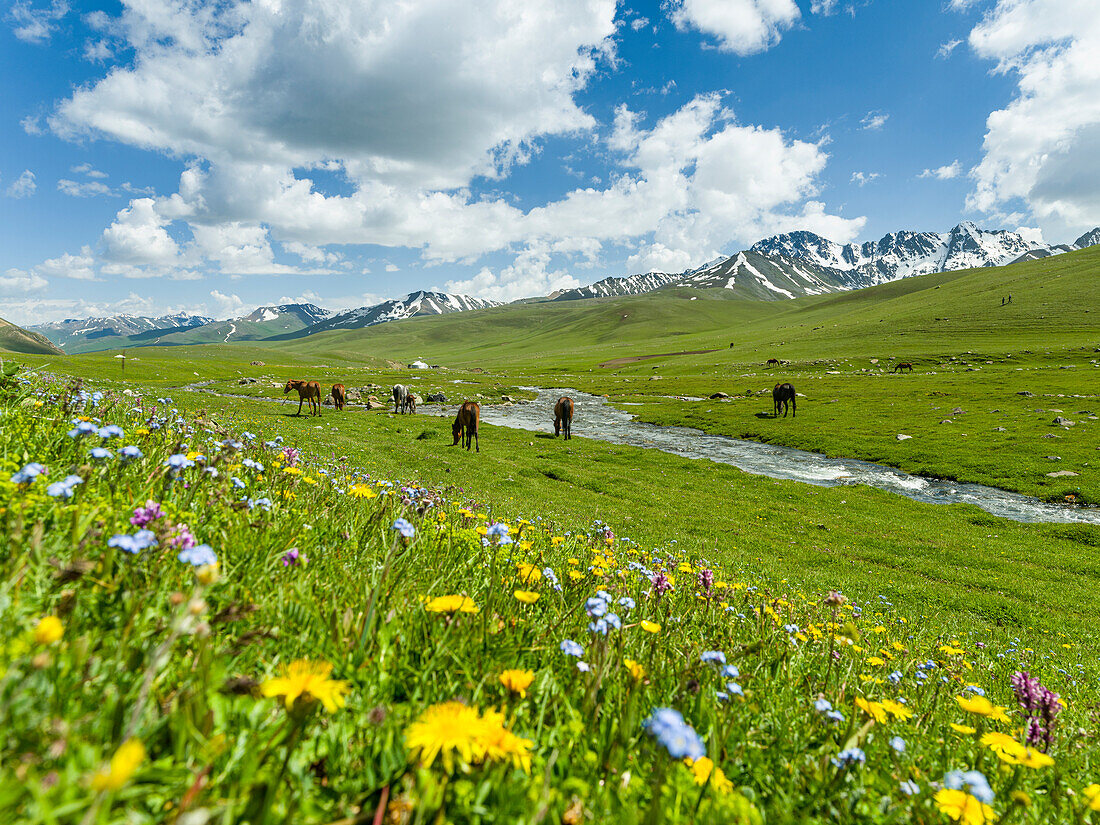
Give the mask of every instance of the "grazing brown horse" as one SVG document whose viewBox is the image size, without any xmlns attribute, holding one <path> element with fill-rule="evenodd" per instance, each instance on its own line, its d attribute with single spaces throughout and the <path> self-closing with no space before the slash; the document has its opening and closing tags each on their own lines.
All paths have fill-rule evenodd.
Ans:
<svg viewBox="0 0 1100 825">
<path fill-rule="evenodd" d="M 331 394 L 334 404 L 335 410 L 343 410 L 346 405 L 346 400 L 345 385 L 338 383 L 332 387 Z"/>
<path fill-rule="evenodd" d="M 778 417 L 781 406 L 783 409 L 783 417 L 786 417 L 788 403 L 793 417 L 796 415 L 796 394 L 793 385 L 789 383 L 776 384 L 773 390 L 774 417 Z"/>
<path fill-rule="evenodd" d="M 902 362 L 897 364 L 894 368 L 892 372 L 895 373 L 906 370 L 907 369 L 910 373 L 914 369 L 912 364 L 908 362 Z"/>
<path fill-rule="evenodd" d="M 298 392 L 300 400 L 297 416 L 301 414 L 302 403 L 308 401 L 310 414 L 320 416 L 321 396 L 320 384 L 316 381 L 292 380 L 287 381 L 284 390 L 284 395 L 288 394 L 292 389 Z"/>
<path fill-rule="evenodd" d="M 769 358 L 766 363 L 766 367 L 776 366 L 780 366 L 780 361 L 775 358 Z"/>
<path fill-rule="evenodd" d="M 478 436 L 480 413 L 480 406 L 477 402 L 465 401 L 459 410 L 452 426 L 453 436 L 452 446 L 458 445 L 461 437 L 463 446 L 469 451 L 472 442 L 476 444 L 476 451 L 480 452 Z"/>
<path fill-rule="evenodd" d="M 571 439 L 571 423 L 574 411 L 574 403 L 572 399 L 568 397 L 560 397 L 556 403 L 554 411 L 555 415 L 555 436 L 560 435 L 564 430 L 564 436 L 566 440 Z"/>
</svg>

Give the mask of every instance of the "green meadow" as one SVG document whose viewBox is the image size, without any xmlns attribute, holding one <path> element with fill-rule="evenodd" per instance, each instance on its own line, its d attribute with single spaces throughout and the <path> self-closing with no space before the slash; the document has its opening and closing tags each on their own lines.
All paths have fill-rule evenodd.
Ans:
<svg viewBox="0 0 1100 825">
<path fill-rule="evenodd" d="M 924 276 L 853 293 L 778 303 L 732 301 L 719 292 L 671 290 L 615 300 L 533 303 L 274 342 L 137 349 L 65 357 L 19 356 L 32 377 L 4 400 L 2 513 L 9 540 L 0 599 L 7 617 L 0 707 L 20 733 L 6 752 L 1 810 L 37 822 L 278 822 L 936 822 L 977 799 L 946 784 L 952 769 L 985 771 L 997 800 L 969 821 L 1091 821 L 1095 719 L 1100 527 L 1015 523 L 970 506 L 923 504 L 867 487 L 818 487 L 743 473 L 726 465 L 576 437 L 569 441 L 483 423 L 478 454 L 452 447 L 450 418 L 357 408 L 298 417 L 280 388 L 288 377 L 387 388 L 397 382 L 487 404 L 532 397 L 524 386 L 569 387 L 606 396 L 643 420 L 864 459 L 935 477 L 974 481 L 1078 506 L 1099 503 L 1098 249 L 1012 267 Z M 1040 746 L 1008 680 L 1024 668 L 1064 698 L 1067 709 Z M 85 452 L 99 437 L 66 435 L 79 416 L 121 425 L 145 454 L 129 465 Z M 169 511 L 153 546 L 131 556 L 105 546 L 148 498 Z M 182 523 L 219 558 L 196 573 L 175 559 Z M 333 668 L 293 697 L 286 664 L 302 656 Z M 801 392 L 795 418 L 772 418 L 770 388 L 782 379 Z M 447 724 L 486 734 L 429 750 L 415 744 Z M 620 628 L 589 628 L 621 597 L 638 604 Z M 652 713 L 676 707 L 693 731 L 664 736 Z M 48 464 L 50 476 L 22 486 L 5 480 L 32 460 Z M 71 500 L 42 492 L 69 472 L 83 479 Z M 681 765 L 679 745 L 697 735 L 709 761 Z M 77 377 L 104 399 L 75 405 L 67 382 Z M 50 614 L 66 626 L 60 641 L 30 629 Z M 704 651 L 721 651 L 738 677 L 699 662 Z M 500 677 L 509 668 L 531 674 L 522 696 Z M 583 643 L 586 670 L 558 646 L 566 638 Z M 195 456 L 185 472 L 164 466 L 168 455 Z M 172 611 L 199 598 L 192 623 Z M 815 700 L 837 709 L 843 722 L 826 721 Z M 414 372 L 403 366 L 417 357 L 441 368 Z M 404 539 L 390 525 L 406 518 L 416 538 Z M 50 749 L 61 724 L 73 745 Z M 35 690 L 49 701 L 31 712 Z"/>
</svg>

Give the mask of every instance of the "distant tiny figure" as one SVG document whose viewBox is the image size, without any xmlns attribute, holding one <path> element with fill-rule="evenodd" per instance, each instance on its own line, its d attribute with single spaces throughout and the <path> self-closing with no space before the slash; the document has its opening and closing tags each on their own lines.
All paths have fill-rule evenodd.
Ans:
<svg viewBox="0 0 1100 825">
<path fill-rule="evenodd" d="M 1008 303 L 1012 303 L 1012 297 L 1010 293 L 1008 296 Z"/>
<path fill-rule="evenodd" d="M 766 363 L 766 367 L 776 366 L 780 366 L 780 360 L 775 358 L 769 358 Z"/>
<path fill-rule="evenodd" d="M 460 408 L 452 425 L 453 439 L 452 447 L 458 445 L 461 437 L 463 445 L 468 452 L 472 442 L 476 444 L 476 451 L 480 452 L 478 436 L 480 407 L 477 402 L 466 401 Z"/>
<path fill-rule="evenodd" d="M 1002 308 L 1005 304 L 1005 299 L 1006 298 L 1002 297 L 1001 302 L 1001 303 Z"/>
<path fill-rule="evenodd" d="M 729 345 L 729 348 L 734 348 L 734 343 L 731 342 Z"/>
<path fill-rule="evenodd" d="M 894 373 L 901 372 L 907 370 L 912 373 L 913 368 L 912 364 L 908 362 L 899 362 L 895 367 L 892 372 Z"/>
<path fill-rule="evenodd" d="M 331 395 L 333 399 L 335 410 L 343 410 L 346 405 L 346 398 L 345 385 L 338 383 L 331 388 Z"/>
<path fill-rule="evenodd" d="M 557 400 L 555 407 L 555 436 L 561 435 L 564 430 L 564 438 L 568 441 L 571 437 L 571 423 L 574 411 L 574 403 L 571 398 L 562 396 Z"/>
<path fill-rule="evenodd" d="M 781 406 L 783 410 L 783 417 L 786 417 L 788 404 L 793 418 L 796 413 L 796 394 L 793 385 L 789 383 L 776 384 L 773 390 L 774 417 L 778 417 Z"/>
</svg>

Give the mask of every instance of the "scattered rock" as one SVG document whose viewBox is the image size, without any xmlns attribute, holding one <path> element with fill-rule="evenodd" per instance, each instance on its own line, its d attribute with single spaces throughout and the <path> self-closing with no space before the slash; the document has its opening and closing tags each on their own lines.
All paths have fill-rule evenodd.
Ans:
<svg viewBox="0 0 1100 825">
<path fill-rule="evenodd" d="M 253 384 L 257 383 L 257 379 L 249 377 L 243 377 L 238 380 L 238 385 L 246 385 Z"/>
<path fill-rule="evenodd" d="M 324 397 L 322 401 L 322 405 L 327 406 L 332 406 L 334 402 L 331 395 Z"/>
<path fill-rule="evenodd" d="M 838 375 L 843 374 L 839 371 L 826 371 L 825 375 L 826 374 L 831 375 Z"/>
<path fill-rule="evenodd" d="M 725 399 L 729 398 L 728 394 L 719 391 L 712 394 L 708 398 L 712 400 Z"/>
<path fill-rule="evenodd" d="M 1016 393 L 1018 395 L 1026 397 L 1033 397 L 1034 395 L 1032 392 L 1028 391 L 1021 391 Z"/>
<path fill-rule="evenodd" d="M 897 441 L 911 440 L 912 436 L 904 434 L 897 434 L 896 437 Z"/>
<path fill-rule="evenodd" d="M 1056 434 L 1048 433 L 1041 436 L 1042 438 L 1049 439 L 1057 439 L 1062 437 Z"/>
<path fill-rule="evenodd" d="M 875 358 L 870 359 L 870 361 L 871 364 L 877 364 L 879 363 L 879 359 Z"/>
<path fill-rule="evenodd" d="M 1058 461 L 1062 460 L 1060 456 L 1049 455 L 1044 457 L 1047 458 L 1045 459 L 1052 461 Z"/>
<path fill-rule="evenodd" d="M 1076 477 L 1080 474 L 1072 471 L 1057 471 L 1045 474 L 1049 477 L 1055 478 L 1066 477 Z"/>
<path fill-rule="evenodd" d="M 346 391 L 345 396 L 346 400 L 350 402 L 358 402 L 361 398 L 360 392 L 354 389 L 350 389 Z"/>
<path fill-rule="evenodd" d="M 958 415 L 963 414 L 963 411 L 961 407 L 955 407 L 952 411 L 953 416 L 954 415 Z"/>
<path fill-rule="evenodd" d="M 249 362 L 253 366 L 266 366 L 265 362 L 264 362 L 256 360 Z"/>
<path fill-rule="evenodd" d="M 366 405 L 366 409 L 369 410 L 381 409 L 386 408 L 382 404 L 372 399 L 368 399 Z"/>
<path fill-rule="evenodd" d="M 1075 426 L 1075 422 L 1067 419 L 1061 416 L 1056 416 L 1052 423 L 1054 425 L 1068 427 Z"/>
<path fill-rule="evenodd" d="M 502 395 L 501 398 L 502 402 L 507 403 L 515 403 L 515 400 L 510 396 L 506 395 Z"/>
<path fill-rule="evenodd" d="M 951 424 L 955 423 L 953 420 L 949 419 L 944 419 L 939 422 L 941 424 Z"/>
<path fill-rule="evenodd" d="M 993 428 L 994 433 L 995 432 L 1003 432 L 1007 431 L 1006 428 L 1002 427 L 997 427 Z"/>
<path fill-rule="evenodd" d="M 427 402 L 432 403 L 446 403 L 446 396 L 441 392 L 437 393 L 427 395 Z"/>
</svg>

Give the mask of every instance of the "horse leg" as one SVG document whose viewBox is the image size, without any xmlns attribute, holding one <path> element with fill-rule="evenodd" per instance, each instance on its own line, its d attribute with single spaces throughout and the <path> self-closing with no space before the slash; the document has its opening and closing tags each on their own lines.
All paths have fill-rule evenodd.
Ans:
<svg viewBox="0 0 1100 825">
<path fill-rule="evenodd" d="M 298 411 L 296 415 L 299 416 L 301 415 L 302 404 L 304 400 L 304 396 L 300 396 L 300 400 L 299 407 Z"/>
<path fill-rule="evenodd" d="M 476 452 L 480 452 L 478 437 L 478 427 L 474 427 L 473 433 L 474 439 L 476 443 Z"/>
<path fill-rule="evenodd" d="M 792 418 L 796 416 L 796 400 L 794 396 L 792 396 L 791 401 L 792 414 Z"/>
</svg>

